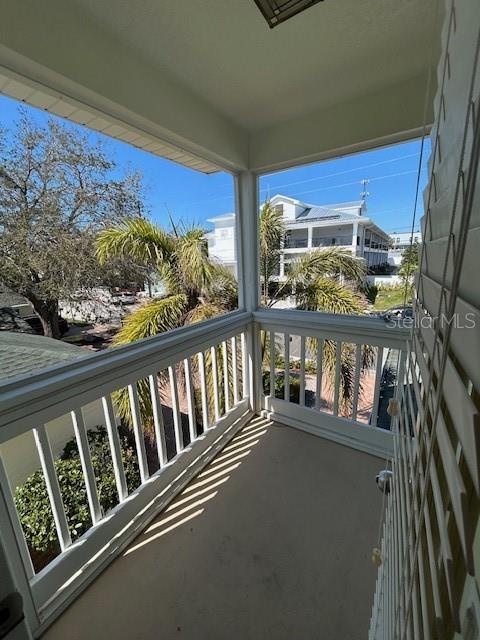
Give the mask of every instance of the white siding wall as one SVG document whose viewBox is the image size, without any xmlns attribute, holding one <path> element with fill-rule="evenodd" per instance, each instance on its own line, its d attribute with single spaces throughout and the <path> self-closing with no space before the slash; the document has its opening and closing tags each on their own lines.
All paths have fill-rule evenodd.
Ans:
<svg viewBox="0 0 480 640">
<path fill-rule="evenodd" d="M 431 134 L 433 151 L 430 160 L 430 181 L 425 193 L 425 217 L 422 221 L 423 254 L 418 283 L 417 317 L 421 327 L 412 333 L 412 366 L 400 396 L 401 407 L 400 418 L 394 421 L 398 445 L 393 463 L 394 479 L 392 494 L 388 499 L 380 568 L 370 638 L 478 639 L 480 626 L 480 535 L 478 515 L 480 511 L 480 281 L 480 174 L 479 170 L 480 66 L 478 58 L 480 37 L 480 1 L 474 0 L 447 0 L 442 40 L 442 54 L 438 69 L 438 89 L 435 101 L 435 122 Z M 462 238 L 465 229 L 467 240 L 462 261 Z M 409 438 L 409 424 L 414 431 L 415 441 Z M 443 313 L 452 325 L 439 321 Z M 413 394 L 417 407 L 411 401 Z"/>
</svg>

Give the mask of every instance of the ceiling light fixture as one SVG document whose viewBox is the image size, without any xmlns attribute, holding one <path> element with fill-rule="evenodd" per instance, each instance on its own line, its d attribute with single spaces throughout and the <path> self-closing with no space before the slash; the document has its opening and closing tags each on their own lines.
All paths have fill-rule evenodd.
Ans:
<svg viewBox="0 0 480 640">
<path fill-rule="evenodd" d="M 254 0 L 254 1 L 266 20 L 271 29 L 308 8 L 324 0 Z"/>
</svg>

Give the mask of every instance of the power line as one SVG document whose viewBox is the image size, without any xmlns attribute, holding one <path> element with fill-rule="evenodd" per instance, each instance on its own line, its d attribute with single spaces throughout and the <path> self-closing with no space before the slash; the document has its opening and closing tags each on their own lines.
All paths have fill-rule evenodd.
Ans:
<svg viewBox="0 0 480 640">
<path fill-rule="evenodd" d="M 398 161 L 415 157 L 418 157 L 419 153 L 415 153 L 364 165 L 350 169 L 332 173 L 322 176 L 317 176 L 313 178 L 276 185 L 273 188 L 278 189 L 299 184 L 303 184 L 319 180 L 322 180 L 374 167 L 392 163 Z M 181 204 L 185 206 L 200 204 L 233 198 L 234 197 L 233 193 L 230 195 L 213 197 L 198 201 L 192 201 Z M 265 192 L 272 188 L 268 186 L 267 187 L 263 187 L 258 191 Z M 269 177 L 277 175 L 276 173 L 262 177 Z M 349 183 L 345 186 L 349 186 L 352 184 L 357 184 L 357 182 Z M 223 184 L 222 187 L 228 186 L 227 184 Z"/>
<path fill-rule="evenodd" d="M 415 153 L 386 160 L 361 166 L 346 170 L 312 178 L 278 185 L 273 188 L 277 189 L 298 184 L 302 184 L 318 180 L 320 180 L 341 175 L 374 167 L 414 157 L 418 157 L 419 153 Z M 262 177 L 270 177 L 278 174 L 270 174 L 267 176 Z M 264 192 L 268 188 L 263 188 L 259 190 Z"/>
<path fill-rule="evenodd" d="M 297 192 L 293 192 L 297 195 L 300 195 L 322 191 L 330 190 L 343 187 L 361 184 L 361 181 L 357 181 L 335 185 L 328 187 L 320 188 Z M 371 182 L 400 176 L 412 174 L 416 174 L 418 172 L 415 170 L 410 170 L 412 171 L 400 172 L 385 175 L 369 179 Z"/>
</svg>

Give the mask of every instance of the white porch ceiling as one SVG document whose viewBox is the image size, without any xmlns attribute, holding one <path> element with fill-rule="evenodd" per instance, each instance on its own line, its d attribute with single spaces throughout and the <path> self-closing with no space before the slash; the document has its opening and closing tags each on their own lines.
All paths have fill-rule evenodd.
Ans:
<svg viewBox="0 0 480 640">
<path fill-rule="evenodd" d="M 444 0 L 324 0 L 271 31 L 252 0 L 60 0 L 5 0 L 0 25 L 0 72 L 59 99 L 63 98 L 92 115 L 86 126 L 93 126 L 102 118 L 108 121 L 106 132 L 111 134 L 111 125 L 125 128 L 127 136 L 148 137 L 147 147 L 160 155 L 184 154 L 176 160 L 208 172 L 218 167 L 264 171 L 400 140 L 418 133 L 423 124 L 426 80 L 431 47 L 439 31 L 440 21 L 435 22 L 436 7 Z"/>
<path fill-rule="evenodd" d="M 349 101 L 356 96 L 374 93 L 385 87 L 425 74 L 434 25 L 435 0 L 327 0 L 312 7 L 272 31 L 268 27 L 253 0 L 115 0 L 73 0 L 89 17 L 117 37 L 131 49 L 174 77 L 243 129 L 255 131 L 291 120 L 318 109 Z"/>
</svg>

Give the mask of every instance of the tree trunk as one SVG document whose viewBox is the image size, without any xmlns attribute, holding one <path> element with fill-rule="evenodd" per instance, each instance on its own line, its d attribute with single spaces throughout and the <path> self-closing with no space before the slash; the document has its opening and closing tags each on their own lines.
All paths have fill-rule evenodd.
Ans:
<svg viewBox="0 0 480 640">
<path fill-rule="evenodd" d="M 53 299 L 44 300 L 38 299 L 33 293 L 25 296 L 32 304 L 36 314 L 39 318 L 41 322 L 44 334 L 46 337 L 50 337 L 56 339 L 60 339 L 61 335 L 59 327 L 58 300 L 51 300 Z"/>
</svg>

